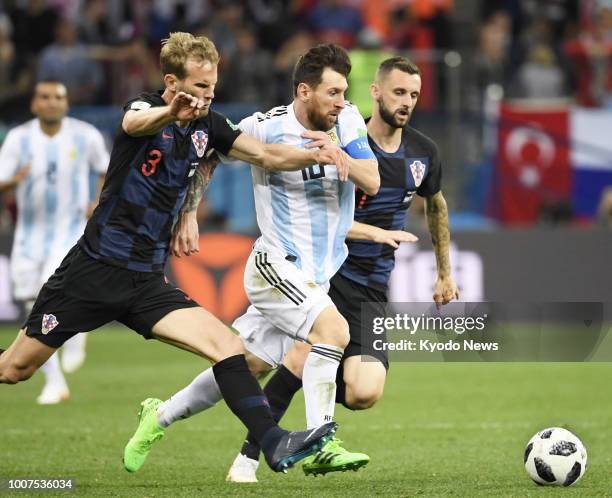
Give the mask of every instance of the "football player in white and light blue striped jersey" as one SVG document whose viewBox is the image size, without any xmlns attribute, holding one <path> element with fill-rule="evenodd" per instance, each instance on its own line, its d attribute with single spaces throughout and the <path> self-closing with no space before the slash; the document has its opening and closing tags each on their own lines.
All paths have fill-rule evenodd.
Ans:
<svg viewBox="0 0 612 498">
<path fill-rule="evenodd" d="M 0 190 L 15 187 L 18 212 L 11 258 L 11 276 L 15 300 L 33 303 L 42 285 L 59 265 L 66 253 L 77 241 L 96 202 L 101 179 L 106 172 L 109 156 L 101 133 L 88 123 L 67 116 L 68 98 L 64 84 L 53 81 L 41 81 L 36 86 L 31 106 L 35 118 L 10 130 L 0 150 Z M 43 404 L 56 403 L 68 397 L 68 388 L 61 370 L 58 357 L 54 355 L 43 368 L 47 380 L 38 401 Z M 62 359 L 65 371 L 75 371 L 84 359 L 84 334 L 79 334 L 66 345 Z"/>
<path fill-rule="evenodd" d="M 255 245 L 255 250 L 265 252 L 277 252 L 290 257 L 295 265 L 316 284 L 325 286 L 341 265 L 348 253 L 344 240 L 353 220 L 354 204 L 354 183 L 339 181 L 337 168 L 321 165 L 315 165 L 310 168 L 295 172 L 269 172 L 252 165 L 252 172 L 258 225 L 262 234 Z M 238 126 L 244 132 L 266 143 L 280 143 L 303 146 L 310 141 L 301 136 L 307 130 L 296 116 L 295 104 L 272 109 L 267 114 L 257 113 L 241 121 Z M 372 160 L 374 156 L 367 142 L 365 123 L 355 106 L 345 101 L 335 123 L 328 133 L 334 142 L 338 145 L 352 158 Z"/>
<path fill-rule="evenodd" d="M 286 144 L 308 148 L 329 145 L 329 139 L 339 147 L 348 167 L 348 182 L 345 169 L 336 166 L 315 164 L 298 172 L 266 171 L 252 167 L 258 225 L 262 234 L 255 244 L 245 269 L 244 283 L 251 305 L 245 314 L 234 322 L 233 327 L 239 331 L 244 343 L 250 368 L 255 372 L 279 366 L 284 352 L 276 350 L 279 335 L 312 344 L 302 371 L 292 373 L 302 377 L 308 428 L 318 427 L 332 420 L 335 406 L 336 372 L 349 338 L 348 325 L 328 296 L 329 280 L 347 256 L 345 238 L 353 222 L 355 185 L 372 196 L 378 191 L 380 180 L 376 159 L 368 143 L 366 125 L 357 108 L 344 100 L 351 65 L 346 51 L 336 44 L 315 46 L 299 59 L 294 70 L 294 102 L 290 105 L 275 108 L 265 114 L 257 113 L 238 124 L 239 129 L 267 144 Z M 201 374 L 187 387 L 160 405 L 157 411 L 158 424 L 163 427 L 206 409 L 221 399 L 213 373 L 210 369 Z M 184 209 L 173 244 L 174 255 L 188 255 L 198 250 L 195 210 Z M 324 446 L 325 455 L 334 455 L 333 470 L 357 469 L 369 462 L 367 454 L 347 452 L 335 438 Z M 245 465 L 257 466 L 258 461 L 246 459 Z M 194 205 L 189 198 L 184 205 Z M 239 480 L 230 475 L 227 480 Z M 313 455 L 303 461 L 318 457 Z"/>
</svg>

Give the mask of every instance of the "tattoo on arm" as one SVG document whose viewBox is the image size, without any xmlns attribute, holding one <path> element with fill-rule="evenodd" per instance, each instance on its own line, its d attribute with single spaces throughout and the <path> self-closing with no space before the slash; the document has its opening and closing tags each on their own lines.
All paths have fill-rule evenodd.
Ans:
<svg viewBox="0 0 612 498">
<path fill-rule="evenodd" d="M 439 277 L 443 277 L 450 276 L 450 260 L 449 255 L 450 235 L 448 219 L 448 211 L 446 202 L 441 192 L 438 193 L 426 199 L 426 215 L 430 234 L 436 258 L 438 274 Z"/>
<path fill-rule="evenodd" d="M 218 163 L 216 160 L 207 160 L 200 165 L 195 171 L 188 186 L 185 200 L 181 212 L 190 212 L 196 210 L 211 179 L 214 171 Z"/>
</svg>

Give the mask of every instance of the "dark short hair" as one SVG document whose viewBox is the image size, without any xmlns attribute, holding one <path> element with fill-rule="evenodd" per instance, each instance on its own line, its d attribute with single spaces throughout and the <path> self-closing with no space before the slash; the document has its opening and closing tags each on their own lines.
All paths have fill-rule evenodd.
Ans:
<svg viewBox="0 0 612 498">
<path fill-rule="evenodd" d="M 420 70 L 416 64 L 409 59 L 405 57 L 400 56 L 396 56 L 387 59 L 382 62 L 379 67 L 377 71 L 377 78 L 386 77 L 393 69 L 397 69 L 403 72 L 413 75 L 421 75 Z"/>
<path fill-rule="evenodd" d="M 347 78 L 351 70 L 351 63 L 348 55 L 345 49 L 335 44 L 319 44 L 309 50 L 299 58 L 294 68 L 293 75 L 293 84 L 294 96 L 297 95 L 297 88 L 300 83 L 305 83 L 314 88 L 321 83 L 322 75 L 325 68 L 330 68 Z"/>
</svg>

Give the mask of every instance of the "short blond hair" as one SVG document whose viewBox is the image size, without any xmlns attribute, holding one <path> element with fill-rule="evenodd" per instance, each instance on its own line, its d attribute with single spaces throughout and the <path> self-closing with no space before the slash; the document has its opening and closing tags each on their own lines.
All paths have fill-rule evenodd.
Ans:
<svg viewBox="0 0 612 498">
<path fill-rule="evenodd" d="M 179 32 L 175 32 L 170 34 L 169 38 L 162 40 L 162 48 L 160 54 L 160 65 L 163 74 L 174 74 L 180 79 L 186 78 L 186 70 L 185 66 L 188 59 L 192 59 L 200 61 L 207 61 L 217 66 L 219 60 L 219 55 L 214 44 L 211 40 L 204 36 L 195 37 L 191 33 Z"/>
</svg>

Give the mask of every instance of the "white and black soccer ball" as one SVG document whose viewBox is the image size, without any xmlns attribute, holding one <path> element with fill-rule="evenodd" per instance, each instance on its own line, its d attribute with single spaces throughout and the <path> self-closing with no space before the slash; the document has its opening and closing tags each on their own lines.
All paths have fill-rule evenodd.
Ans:
<svg viewBox="0 0 612 498">
<path fill-rule="evenodd" d="M 585 474 L 587 462 L 587 452 L 585 447 L 578 437 L 568 430 L 563 428 L 554 427 L 540 431 L 531 438 L 526 447 L 524 457 L 525 468 L 530 477 L 539 485 L 571 486 Z"/>
</svg>

